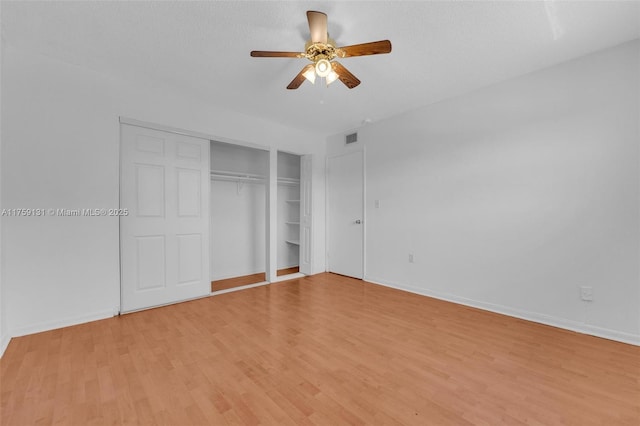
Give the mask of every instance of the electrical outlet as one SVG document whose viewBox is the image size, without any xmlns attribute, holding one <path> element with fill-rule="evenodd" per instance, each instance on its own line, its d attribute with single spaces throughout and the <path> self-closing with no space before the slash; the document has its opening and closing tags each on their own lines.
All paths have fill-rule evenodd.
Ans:
<svg viewBox="0 0 640 426">
<path fill-rule="evenodd" d="M 374 203 L 374 207 L 376 208 L 380 208 L 380 200 L 375 200 Z"/>
<path fill-rule="evenodd" d="M 593 301 L 594 294 L 593 293 L 593 288 L 589 286 L 582 286 L 580 287 L 581 295 L 581 299 L 584 301 Z"/>
<path fill-rule="evenodd" d="M 409 263 L 414 263 L 414 256 L 411 252 L 408 257 L 409 257 Z"/>
</svg>

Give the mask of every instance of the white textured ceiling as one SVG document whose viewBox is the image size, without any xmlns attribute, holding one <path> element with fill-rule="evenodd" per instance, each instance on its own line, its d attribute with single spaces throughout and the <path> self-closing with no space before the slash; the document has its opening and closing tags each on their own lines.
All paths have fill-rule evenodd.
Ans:
<svg viewBox="0 0 640 426">
<path fill-rule="evenodd" d="M 377 120 L 495 83 L 640 37 L 640 2 L 563 2 L 550 0 L 537 2 L 365 2 L 247 1 L 173 2 L 2 2 L 2 36 L 9 45 L 33 51 L 133 81 L 150 81 L 172 86 L 228 108 L 325 135 L 336 133 L 359 126 L 366 119 Z M 363 82 L 359 87 L 349 90 L 338 81 L 327 87 L 305 83 L 297 90 L 285 90 L 286 86 L 307 62 L 303 59 L 279 58 L 250 58 L 250 50 L 301 51 L 308 36 L 305 10 L 320 10 L 328 14 L 330 36 L 341 46 L 390 38 L 394 50 L 388 55 L 346 58 L 340 61 Z"/>
</svg>

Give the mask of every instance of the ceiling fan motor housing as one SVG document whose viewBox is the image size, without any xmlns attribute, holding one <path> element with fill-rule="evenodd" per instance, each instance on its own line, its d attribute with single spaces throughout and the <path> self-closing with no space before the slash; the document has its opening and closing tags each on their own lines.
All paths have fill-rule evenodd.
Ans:
<svg viewBox="0 0 640 426">
<path fill-rule="evenodd" d="M 336 42 L 328 37 L 327 43 L 313 43 L 310 39 L 305 45 L 305 52 L 302 56 L 306 58 L 315 63 L 322 59 L 330 61 L 337 57 L 343 57 L 341 49 L 335 47 Z"/>
</svg>

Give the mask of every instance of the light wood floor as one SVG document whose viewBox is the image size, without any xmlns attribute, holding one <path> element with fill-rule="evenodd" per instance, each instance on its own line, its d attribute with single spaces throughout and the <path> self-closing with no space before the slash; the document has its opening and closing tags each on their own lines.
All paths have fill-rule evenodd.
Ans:
<svg viewBox="0 0 640 426">
<path fill-rule="evenodd" d="M 473 309 L 330 274 L 323 274 L 13 339 L 1 361 L 1 421 L 2 426 L 46 424 L 160 424 L 335 425 L 348 424 L 395 425 L 522 425 L 640 425 L 640 348 Z"/>
<path fill-rule="evenodd" d="M 213 281 L 211 281 L 211 291 L 213 292 L 237 287 L 263 282 L 266 280 L 266 275 L 263 271 L 262 273 L 260 273 L 236 277 Z"/>
<path fill-rule="evenodd" d="M 212 292 L 258 283 L 266 281 L 266 273 L 263 272 L 254 274 L 236 277 L 213 281 L 211 281 L 211 290 Z M 299 272 L 299 266 L 291 267 L 277 270 L 277 276 L 280 276 L 297 273 Z"/>
</svg>

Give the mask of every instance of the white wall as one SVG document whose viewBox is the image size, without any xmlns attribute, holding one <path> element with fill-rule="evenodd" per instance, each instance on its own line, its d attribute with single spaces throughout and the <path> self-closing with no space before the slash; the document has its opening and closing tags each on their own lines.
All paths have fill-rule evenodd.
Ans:
<svg viewBox="0 0 640 426">
<path fill-rule="evenodd" d="M 186 97 L 180 92 L 142 82 L 129 83 L 89 70 L 3 45 L 2 78 L 2 206 L 8 208 L 109 208 L 118 206 L 119 128 L 118 118 L 122 116 L 235 140 L 294 152 L 311 153 L 324 165 L 324 141 L 312 135 L 260 119 L 229 111 L 199 99 Z M 112 315 L 118 308 L 119 296 L 118 219 L 106 217 L 65 217 L 5 218 L 2 224 L 2 237 L 5 248 L 3 266 L 3 283 L 8 333 L 15 336 Z M 317 243 L 324 240 L 322 202 L 317 204 L 314 238 Z M 323 201 L 324 184 L 323 167 L 316 167 L 314 200 Z M 315 272 L 324 270 L 324 245 L 315 244 Z"/>
<path fill-rule="evenodd" d="M 216 181 L 212 179 L 211 184 L 211 272 L 211 280 L 217 280 L 265 272 L 266 268 L 265 257 L 265 237 L 266 189 L 264 184 L 244 183 L 238 193 L 238 185 L 234 182 Z"/>
<path fill-rule="evenodd" d="M 265 150 L 214 141 L 211 143 L 210 160 L 210 167 L 212 170 L 236 172 L 266 176 L 268 171 L 269 161 L 269 153 Z"/>
<path fill-rule="evenodd" d="M 327 158 L 343 155 L 353 152 L 360 152 L 364 150 L 364 144 L 361 137 L 359 135 L 357 141 L 346 145 L 346 135 L 351 134 L 355 132 L 360 133 L 362 128 L 358 129 L 352 129 L 339 134 L 333 135 L 328 137 L 326 142 L 327 146 L 326 153 Z"/>
<path fill-rule="evenodd" d="M 639 74 L 639 41 L 635 41 L 361 128 L 358 133 L 366 151 L 366 279 L 412 291 L 619 340 L 640 344 L 639 213 Z M 581 302 L 579 286 L 592 286 L 595 294 L 594 302 Z M 328 153 L 334 152 L 342 135 L 328 138 Z M 415 255 L 415 263 L 408 263 L 409 252 Z M 374 208 L 374 200 L 380 200 L 380 208 Z"/>
<path fill-rule="evenodd" d="M 1 216 L 0 218 L 0 357 L 2 356 L 10 340 L 10 336 L 7 329 L 6 312 L 3 281 L 3 248 L 2 227 L 3 221 Z M 2 135 L 0 130 L 0 177 L 2 176 Z M 4 206 L 2 199 L 2 194 L 3 180 L 0 178 L 0 213 Z M 4 40 L 0 38 L 0 64 L 3 62 L 3 57 L 2 52 L 4 49 Z M 2 102 L 0 101 L 0 129 L 2 129 Z M 2 67 L 0 66 L 0 81 L 2 81 Z M 2 99 L 2 85 L 0 85 L 0 100 Z M 2 7 L 0 3 L 0 18 Z"/>
<path fill-rule="evenodd" d="M 277 175 L 279 178 L 283 178 L 300 179 L 300 174 L 301 168 L 299 155 L 292 154 L 285 152 L 278 152 L 277 163 Z"/>
</svg>

